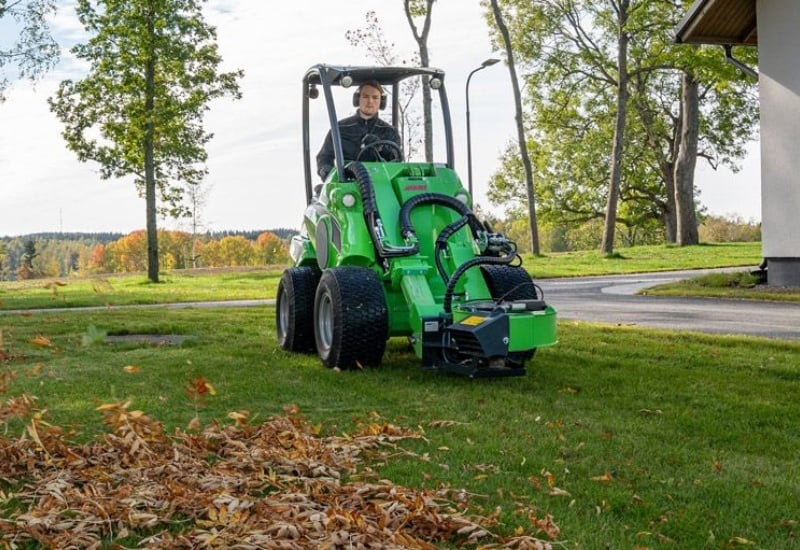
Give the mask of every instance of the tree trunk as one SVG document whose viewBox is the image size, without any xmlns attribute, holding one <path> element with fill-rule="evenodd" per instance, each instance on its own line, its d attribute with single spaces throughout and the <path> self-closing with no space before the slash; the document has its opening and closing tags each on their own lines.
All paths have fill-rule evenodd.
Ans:
<svg viewBox="0 0 800 550">
<path fill-rule="evenodd" d="M 611 153 L 609 182 L 604 231 L 601 247 L 601 253 L 608 255 L 613 253 L 618 204 L 622 174 L 622 161 L 623 155 L 628 102 L 629 97 L 627 59 L 629 38 L 626 28 L 629 0 L 622 0 L 619 5 L 619 25 L 617 67 L 618 71 L 617 94 L 614 139 Z"/>
<path fill-rule="evenodd" d="M 426 162 L 430 163 L 434 161 L 433 152 L 433 136 L 432 113 L 432 96 L 430 87 L 428 83 L 428 77 L 423 77 L 422 89 L 423 109 L 424 131 L 424 138 L 425 156 Z M 429 66 L 429 58 L 427 46 L 426 42 L 420 42 L 420 56 L 421 64 L 424 68 Z"/>
<path fill-rule="evenodd" d="M 675 243 L 677 235 L 675 199 L 674 168 L 675 162 L 665 159 L 661 159 L 658 164 L 658 168 L 662 182 L 664 183 L 666 204 L 663 204 L 660 200 L 656 202 L 661 206 L 662 222 L 665 233 L 665 239 L 667 243 Z"/>
<path fill-rule="evenodd" d="M 639 74 L 636 81 L 636 95 L 638 107 L 638 112 L 648 139 L 648 145 L 656 156 L 657 168 L 665 188 L 666 203 L 657 202 L 661 212 L 661 217 L 665 232 L 665 238 L 668 243 L 675 243 L 677 231 L 676 226 L 674 180 L 674 160 L 677 154 L 679 143 L 679 132 L 674 132 L 670 142 L 670 148 L 669 155 L 662 153 L 662 143 L 664 136 L 660 135 L 656 127 L 655 117 L 651 108 L 646 101 L 647 90 L 643 75 Z"/>
<path fill-rule="evenodd" d="M 508 29 L 502 16 L 497 0 L 490 0 L 495 22 L 502 36 L 506 52 L 506 56 L 514 94 L 515 106 L 515 117 L 518 141 L 525 174 L 529 221 L 530 221 L 530 236 L 531 252 L 535 255 L 540 255 L 540 247 L 536 209 L 536 202 L 532 167 L 528 151 L 524 128 L 523 112 L 520 88 L 514 61 L 512 45 Z"/>
<path fill-rule="evenodd" d="M 154 283 L 159 282 L 159 268 L 156 199 L 156 190 L 154 152 L 154 113 L 155 79 L 155 55 L 151 54 L 150 58 L 147 62 L 145 70 L 145 115 L 147 119 L 144 138 L 145 186 L 146 214 L 148 273 L 148 279 Z M 151 18 L 150 29 L 152 37 L 155 32 Z"/>
<path fill-rule="evenodd" d="M 430 29 L 432 12 L 432 6 L 435 0 L 425 0 L 425 17 L 421 33 L 414 22 L 412 11 L 411 0 L 404 0 L 404 5 L 406 16 L 419 50 L 421 67 L 429 67 L 429 53 L 427 43 Z M 424 76 L 422 84 L 424 139 L 426 162 L 433 162 L 433 136 L 432 113 L 432 97 L 430 88 L 428 85 L 428 78 Z"/>
<path fill-rule="evenodd" d="M 665 239 L 667 243 L 675 243 L 677 239 L 677 229 L 675 199 L 674 168 L 674 163 L 666 163 L 660 167 L 663 174 L 662 177 L 665 183 L 666 195 L 666 204 L 663 213 L 663 223 L 665 231 Z"/>
<path fill-rule="evenodd" d="M 675 164 L 675 173 L 674 177 L 677 231 L 676 243 L 680 246 L 699 244 L 699 239 L 694 194 L 694 177 L 697 155 L 699 128 L 699 85 L 697 79 L 689 73 L 684 73 L 682 81 L 680 145 Z"/>
</svg>

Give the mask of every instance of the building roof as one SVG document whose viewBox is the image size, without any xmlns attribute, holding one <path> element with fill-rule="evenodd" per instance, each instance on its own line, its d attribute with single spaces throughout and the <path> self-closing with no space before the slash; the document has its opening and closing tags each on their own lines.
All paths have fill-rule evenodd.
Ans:
<svg viewBox="0 0 800 550">
<path fill-rule="evenodd" d="M 703 44 L 742 45 L 758 46 L 756 7 L 756 0 L 695 0 L 689 11 L 680 22 L 676 28 L 675 39 L 678 43 Z"/>
</svg>

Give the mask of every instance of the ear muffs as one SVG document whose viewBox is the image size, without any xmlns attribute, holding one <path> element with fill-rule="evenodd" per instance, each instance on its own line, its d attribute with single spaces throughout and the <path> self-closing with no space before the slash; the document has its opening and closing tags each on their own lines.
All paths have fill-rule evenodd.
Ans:
<svg viewBox="0 0 800 550">
<path fill-rule="evenodd" d="M 386 108 L 387 100 L 387 95 L 382 92 L 379 107 L 380 110 L 384 110 Z M 356 91 L 353 95 L 353 106 L 358 108 L 360 101 L 360 91 Z"/>
</svg>

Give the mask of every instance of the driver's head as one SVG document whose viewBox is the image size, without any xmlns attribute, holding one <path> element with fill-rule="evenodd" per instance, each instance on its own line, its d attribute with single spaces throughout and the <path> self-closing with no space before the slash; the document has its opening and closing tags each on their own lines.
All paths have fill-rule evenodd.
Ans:
<svg viewBox="0 0 800 550">
<path fill-rule="evenodd" d="M 383 91 L 381 85 L 376 81 L 368 81 L 361 84 L 358 90 L 359 99 L 358 104 L 359 112 L 366 117 L 372 117 L 376 115 L 380 107 Z"/>
</svg>

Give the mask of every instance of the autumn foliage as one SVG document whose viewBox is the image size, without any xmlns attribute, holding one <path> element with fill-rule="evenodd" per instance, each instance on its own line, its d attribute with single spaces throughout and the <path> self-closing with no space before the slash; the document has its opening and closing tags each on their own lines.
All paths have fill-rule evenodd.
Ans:
<svg viewBox="0 0 800 550">
<path fill-rule="evenodd" d="M 137 230 L 118 238 L 100 241 L 87 239 L 77 240 L 50 238 L 29 239 L 23 242 L 16 238 L 4 249 L 4 242 L 0 241 L 0 281 L 15 278 L 20 280 L 90 274 L 143 272 L 147 270 L 147 238 L 145 230 Z M 283 229 L 284 239 L 271 231 L 249 232 L 242 234 L 201 234 L 195 235 L 182 231 L 160 230 L 158 234 L 159 264 L 165 270 L 211 267 L 256 267 L 268 265 L 280 265 L 288 263 L 288 237 Z"/>
<path fill-rule="evenodd" d="M 179 269 L 197 267 L 235 267 L 258 266 L 285 263 L 288 259 L 287 244 L 272 232 L 262 232 L 254 242 L 240 235 L 223 237 L 219 239 L 193 238 L 186 232 L 161 230 L 159 234 L 159 243 L 160 265 L 166 269 Z M 107 245 L 96 245 L 90 253 L 84 269 L 91 273 L 136 272 L 145 270 L 147 258 L 146 233 L 142 230 L 133 232 Z"/>
<path fill-rule="evenodd" d="M 369 465 L 413 452 L 398 449 L 399 441 L 423 437 L 421 432 L 393 425 L 373 413 L 348 436 L 323 435 L 321 427 L 310 424 L 294 406 L 258 425 L 251 423 L 249 411 L 231 411 L 225 419 L 202 428 L 196 415 L 187 429 L 168 434 L 163 425 L 126 402 L 105 403 L 96 407 L 108 431 L 101 437 L 84 444 L 72 444 L 66 431 L 48 421 L 31 395 L 4 398 L 14 374 L 5 367 L 15 358 L 4 352 L 0 362 L 0 428 L 0 509 L 0 547 L 97 548 L 113 544 L 118 547 L 223 548 L 263 549 L 276 548 L 400 548 L 433 549 L 442 543 L 488 548 L 551 549 L 553 544 L 537 537 L 556 538 L 560 532 L 550 516 L 537 519 L 531 511 L 519 510 L 530 518 L 529 534 L 519 526 L 511 537 L 496 535 L 497 517 L 471 514 L 469 493 L 451 488 L 419 489 L 398 486 L 380 477 Z M 212 384 L 200 375 L 185 383 L 183 393 L 195 410 L 217 393 Z M 7 437 L 19 427 L 22 432 L 18 438 Z"/>
</svg>

